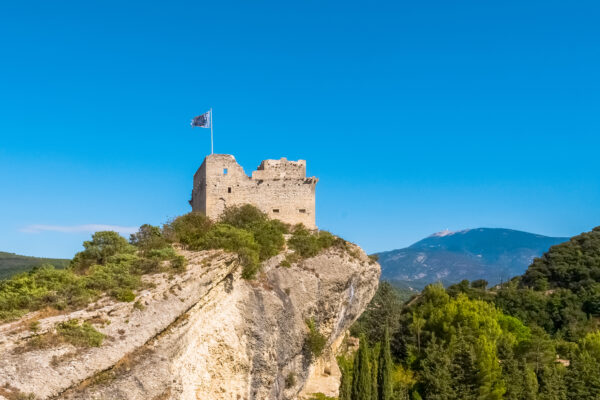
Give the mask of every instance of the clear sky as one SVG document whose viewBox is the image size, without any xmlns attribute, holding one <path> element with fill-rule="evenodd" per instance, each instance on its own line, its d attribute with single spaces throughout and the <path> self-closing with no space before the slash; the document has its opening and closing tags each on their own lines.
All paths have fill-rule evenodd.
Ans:
<svg viewBox="0 0 600 400">
<path fill-rule="evenodd" d="M 209 130 L 189 127 L 190 118 L 214 107 L 215 152 L 234 154 L 248 174 L 265 158 L 307 159 L 308 173 L 317 177 L 317 225 L 362 245 L 369 252 L 404 247 L 436 231 L 481 227 L 504 227 L 557 236 L 575 235 L 600 224 L 600 5 L 599 1 L 335 1 L 166 1 L 4 1 L 0 11 L 0 250 L 30 255 L 71 257 L 97 225 L 117 225 L 124 231 L 144 223 L 158 224 L 188 211 L 193 174 L 211 148 Z"/>
</svg>

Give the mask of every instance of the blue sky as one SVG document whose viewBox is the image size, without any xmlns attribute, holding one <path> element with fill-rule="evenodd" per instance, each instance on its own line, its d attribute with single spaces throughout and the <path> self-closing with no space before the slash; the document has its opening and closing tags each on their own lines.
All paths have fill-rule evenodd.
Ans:
<svg viewBox="0 0 600 400">
<path fill-rule="evenodd" d="M 317 186 L 317 224 L 363 246 L 369 252 L 404 247 L 436 231 L 481 227 L 505 227 L 558 236 L 575 235 L 600 224 L 600 4 L 596 1 L 502 1 L 247 2 L 23 1 L 3 4 L 0 14 L 0 223 L 0 250 L 40 256 L 71 257 L 98 225 L 137 226 L 143 223 L 158 224 L 188 211 L 193 174 L 210 148 L 209 130 L 189 128 L 189 119 L 213 106 L 215 125 L 215 152 L 234 154 L 248 174 L 265 158 L 307 159 L 309 174 L 321 178 Z"/>
</svg>

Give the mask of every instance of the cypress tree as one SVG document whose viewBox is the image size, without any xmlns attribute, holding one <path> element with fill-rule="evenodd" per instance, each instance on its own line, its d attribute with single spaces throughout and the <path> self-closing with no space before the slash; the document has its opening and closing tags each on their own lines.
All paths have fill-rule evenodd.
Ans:
<svg viewBox="0 0 600 400">
<path fill-rule="evenodd" d="M 392 368 L 393 368 L 390 349 L 390 340 L 388 327 L 386 326 L 384 333 L 384 338 L 383 345 L 379 353 L 377 382 L 378 386 L 378 400 L 392 400 Z"/>
<path fill-rule="evenodd" d="M 339 400 L 351 400 L 352 386 L 352 378 L 350 368 L 347 362 L 343 357 L 339 363 L 338 363 L 341 371 L 341 375 L 339 391 Z"/>
<path fill-rule="evenodd" d="M 371 400 L 371 390 L 372 386 L 371 379 L 371 375 L 369 363 L 369 353 L 368 344 L 365 336 L 361 334 L 360 339 L 360 343 L 358 351 L 355 356 L 352 393 L 351 400 Z"/>
<path fill-rule="evenodd" d="M 372 383 L 371 392 L 371 400 L 379 400 L 378 391 L 378 361 L 381 349 L 381 345 L 382 344 L 378 343 L 373 347 L 370 361 L 371 375 L 371 385 Z"/>
</svg>

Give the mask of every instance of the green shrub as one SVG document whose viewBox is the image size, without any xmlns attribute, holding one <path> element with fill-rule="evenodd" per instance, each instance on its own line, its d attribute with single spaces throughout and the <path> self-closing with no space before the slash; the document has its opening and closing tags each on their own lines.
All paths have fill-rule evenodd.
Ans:
<svg viewBox="0 0 600 400">
<path fill-rule="evenodd" d="M 187 244 L 189 248 L 194 250 L 217 249 L 223 249 L 223 250 L 237 253 L 244 269 L 243 274 L 244 278 L 249 279 L 253 278 L 260 266 L 260 247 L 256 242 L 252 232 L 223 223 L 219 223 L 211 226 L 209 230 L 203 234 L 194 236 L 194 238 L 189 240 Z"/>
<path fill-rule="evenodd" d="M 4 320 L 17 318 L 26 313 L 48 306 L 63 309 L 70 306 L 81 306 L 86 304 L 95 297 L 93 291 L 86 288 L 80 277 L 69 270 L 57 270 L 52 266 L 45 265 L 26 273 L 19 274 L 9 279 L 0 281 L 0 319 Z"/>
<path fill-rule="evenodd" d="M 270 220 L 267 215 L 254 206 L 247 204 L 241 206 L 229 207 L 225 210 L 220 219 L 221 223 L 251 232 L 255 240 L 259 247 L 259 259 L 263 261 L 278 254 L 283 248 L 285 241 L 283 234 L 289 232 L 289 226 L 278 220 Z"/>
<path fill-rule="evenodd" d="M 111 293 L 113 297 L 120 301 L 125 302 L 131 302 L 135 299 L 135 295 L 131 289 L 125 288 L 118 288 L 120 289 L 116 289 Z"/>
<path fill-rule="evenodd" d="M 67 342 L 79 347 L 98 347 L 101 345 L 105 335 L 99 332 L 90 324 L 84 321 L 81 325 L 77 319 L 72 319 L 65 322 L 59 323 L 56 328 L 58 334 Z"/>
<path fill-rule="evenodd" d="M 172 242 L 178 242 L 188 246 L 192 245 L 202 238 L 212 228 L 213 224 L 209 218 L 200 213 L 192 212 L 176 218 L 163 227 L 163 234 L 166 239 Z"/>
<path fill-rule="evenodd" d="M 305 340 L 305 345 L 314 357 L 319 357 L 322 353 L 325 347 L 327 341 L 326 337 L 319 332 L 315 325 L 314 319 L 305 320 L 309 330 L 308 335 Z"/>
<path fill-rule="evenodd" d="M 254 206 L 249 204 L 246 204 L 241 206 L 237 206 L 227 207 L 222 214 L 220 218 L 220 222 L 226 224 L 242 229 L 250 230 L 250 226 L 268 221 L 269 220 L 267 215 Z"/>
<path fill-rule="evenodd" d="M 161 260 L 169 260 L 174 259 L 177 255 L 176 251 L 169 245 L 166 247 L 152 249 L 145 253 L 145 256 L 149 258 Z"/>
<path fill-rule="evenodd" d="M 149 251 L 157 249 L 161 249 L 168 246 L 168 242 L 163 236 L 161 229 L 157 226 L 153 226 L 148 224 L 143 224 L 135 234 L 131 234 L 129 242 L 137 247 L 144 254 Z"/>
<path fill-rule="evenodd" d="M 83 243 L 84 251 L 77 253 L 70 264 L 71 268 L 77 271 L 84 271 L 92 265 L 97 264 L 103 264 L 108 261 L 109 257 L 119 254 L 135 254 L 136 248 L 128 243 L 126 239 L 120 236 L 117 232 L 109 231 L 101 231 L 93 234 L 91 241 L 86 241 Z"/>
<path fill-rule="evenodd" d="M 294 387 L 296 384 L 296 377 L 295 373 L 291 372 L 286 376 L 285 381 L 285 388 L 289 388 L 287 389 Z"/>
<path fill-rule="evenodd" d="M 186 261 L 185 257 L 181 256 L 177 256 L 171 260 L 171 268 L 176 271 L 181 271 L 185 270 L 186 262 Z"/>
<path fill-rule="evenodd" d="M 301 225 L 295 225 L 292 236 L 288 241 L 289 246 L 302 258 L 309 258 L 315 256 L 324 249 L 332 246 L 342 240 L 326 231 L 320 231 L 317 233 L 313 233 Z"/>
</svg>

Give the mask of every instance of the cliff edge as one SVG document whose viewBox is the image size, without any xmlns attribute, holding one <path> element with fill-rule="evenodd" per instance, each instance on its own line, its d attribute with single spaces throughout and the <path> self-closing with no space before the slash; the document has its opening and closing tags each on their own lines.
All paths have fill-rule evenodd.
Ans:
<svg viewBox="0 0 600 400">
<path fill-rule="evenodd" d="M 286 251 L 265 261 L 256 280 L 243 280 L 237 255 L 217 250 L 195 251 L 177 250 L 187 261 L 187 270 L 180 274 L 161 273 L 144 276 L 148 288 L 140 292 L 134 302 L 119 302 L 105 297 L 82 310 L 60 315 L 44 315 L 43 311 L 29 314 L 17 321 L 0 326 L 0 399 L 24 398 L 51 399 L 295 399 L 305 394 L 309 388 L 318 388 L 314 381 L 332 375 L 337 368 L 333 354 L 345 332 L 366 307 L 376 290 L 381 268 L 357 246 L 348 244 L 345 248 L 331 247 L 313 257 L 285 266 Z M 106 337 L 100 347 L 79 347 L 63 342 L 49 348 L 31 348 L 26 345 L 32 337 L 51 330 L 59 323 L 73 319 L 87 321 Z M 311 351 L 308 339 L 311 331 L 309 325 L 326 341 L 325 350 L 318 358 Z M 29 320 L 37 320 L 35 334 L 28 328 Z M 335 391 L 335 375 L 328 383 L 330 391 Z"/>
</svg>

